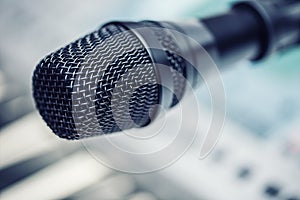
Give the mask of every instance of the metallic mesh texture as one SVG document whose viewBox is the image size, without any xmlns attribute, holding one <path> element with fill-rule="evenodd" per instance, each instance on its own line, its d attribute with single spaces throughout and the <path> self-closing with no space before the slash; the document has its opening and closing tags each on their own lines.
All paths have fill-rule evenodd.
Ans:
<svg viewBox="0 0 300 200">
<path fill-rule="evenodd" d="M 155 69 L 148 52 L 135 34 L 119 24 L 109 24 L 94 32 L 45 57 L 37 66 L 33 76 L 33 93 L 39 112 L 50 128 L 60 137 L 68 139 L 77 139 L 115 132 L 132 128 L 144 126 L 151 122 L 151 117 L 155 111 L 155 106 L 160 100 L 160 87 L 157 83 Z M 186 63 L 178 54 L 180 49 L 172 35 L 158 23 L 146 21 L 140 23 L 141 27 L 148 27 L 153 33 L 162 46 L 162 52 L 166 57 L 172 72 L 174 91 L 171 107 L 175 106 L 182 97 L 185 89 Z M 159 29 L 150 29 L 154 27 Z"/>
<path fill-rule="evenodd" d="M 186 85 L 186 63 L 184 59 L 180 56 L 180 49 L 175 39 L 169 31 L 165 28 L 158 22 L 150 21 L 145 21 L 144 24 L 150 26 L 154 27 L 158 27 L 158 29 L 154 29 L 155 34 L 163 49 L 165 51 L 166 57 L 168 61 L 171 68 L 173 81 L 174 91 L 172 91 L 173 93 L 173 97 L 171 105 L 171 107 L 174 107 L 182 98 L 184 94 Z"/>
<path fill-rule="evenodd" d="M 38 109 L 41 115 L 53 132 L 60 137 L 68 139 L 78 139 L 98 135 L 105 133 L 110 133 L 139 126 L 143 126 L 150 122 L 149 113 L 154 105 L 158 104 L 159 100 L 159 87 L 156 83 L 156 78 L 152 62 L 148 53 L 142 44 L 133 33 L 118 25 L 109 24 L 92 33 L 45 57 L 37 66 L 33 76 L 33 95 Z M 129 114 L 123 113 L 129 110 Z"/>
</svg>

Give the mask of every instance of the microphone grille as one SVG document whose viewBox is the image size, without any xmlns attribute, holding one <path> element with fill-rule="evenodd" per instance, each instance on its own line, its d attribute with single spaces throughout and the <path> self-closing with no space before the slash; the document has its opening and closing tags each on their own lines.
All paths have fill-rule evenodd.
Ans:
<svg viewBox="0 0 300 200">
<path fill-rule="evenodd" d="M 151 120 L 149 114 L 155 104 L 159 104 L 159 96 L 160 86 L 156 82 L 156 76 L 153 64 L 148 52 L 138 38 L 130 31 L 121 25 L 109 24 L 96 31 L 83 37 L 61 49 L 45 57 L 37 66 L 33 75 L 33 95 L 38 109 L 42 117 L 50 128 L 60 137 L 68 139 L 79 139 L 102 134 L 111 133 L 134 127 L 147 125 Z M 131 95 L 127 92 L 135 86 L 140 86 Z M 123 114 L 129 101 L 128 107 L 130 116 Z M 112 102 L 118 106 L 116 113 L 112 109 Z M 117 90 L 118 81 L 123 78 L 121 84 Z M 96 116 L 97 120 L 92 120 L 91 116 Z M 150 84 L 142 84 L 146 81 Z M 114 103 L 112 97 L 116 97 Z M 118 121 L 116 124 L 116 117 Z"/>
</svg>

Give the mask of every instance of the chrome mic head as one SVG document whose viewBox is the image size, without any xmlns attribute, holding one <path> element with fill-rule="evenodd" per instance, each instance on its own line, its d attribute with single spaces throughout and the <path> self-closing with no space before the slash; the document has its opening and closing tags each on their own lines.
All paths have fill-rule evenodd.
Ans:
<svg viewBox="0 0 300 200">
<path fill-rule="evenodd" d="M 158 114 L 160 110 L 158 105 L 162 105 L 166 108 L 170 108 L 176 105 L 182 98 L 185 92 L 186 80 L 191 80 L 194 76 L 189 67 L 189 63 L 181 56 L 183 52 L 182 46 L 186 46 L 189 44 L 179 44 L 179 40 L 170 30 L 176 30 L 175 26 L 170 23 L 164 23 L 149 21 L 135 23 L 129 22 L 114 22 L 104 25 L 100 29 L 85 36 L 47 56 L 37 65 L 33 75 L 33 94 L 39 113 L 55 134 L 62 138 L 71 139 L 77 139 L 117 132 L 136 127 L 142 127 L 148 125 Z M 168 67 L 159 67 L 163 65 Z"/>
</svg>

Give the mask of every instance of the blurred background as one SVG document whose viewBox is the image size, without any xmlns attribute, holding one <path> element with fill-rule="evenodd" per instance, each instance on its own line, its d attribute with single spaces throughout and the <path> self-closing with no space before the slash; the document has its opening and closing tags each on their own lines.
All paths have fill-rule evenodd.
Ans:
<svg viewBox="0 0 300 200">
<path fill-rule="evenodd" d="M 0 192 L 0 199 L 71 199 L 119 199 L 142 200 L 167 199 L 192 199 L 225 200 L 240 199 L 247 200 L 266 199 L 295 200 L 300 199 L 300 47 L 287 50 L 273 55 L 266 60 L 257 63 L 241 62 L 222 73 L 226 93 L 227 117 L 222 137 L 213 152 L 202 161 L 197 158 L 200 146 L 196 143 L 176 163 L 160 171 L 146 174 L 136 175 L 118 172 L 104 166 L 95 160 L 83 147 L 80 142 L 70 142 L 57 138 L 45 124 L 35 110 L 31 92 L 31 78 L 35 65 L 47 54 L 96 29 L 103 23 L 114 20 L 131 20 L 136 21 L 145 19 L 162 20 L 181 20 L 212 15 L 224 11 L 229 8 L 231 1 L 225 0 L 187 0 L 183 1 L 165 0 L 112 0 L 108 1 L 98 0 L 61 0 L 57 1 L 23 0 L 0 0 Z M 209 107 L 210 97 L 202 86 L 197 92 L 199 101 L 204 110 Z M 175 111 L 170 115 L 176 115 Z"/>
</svg>

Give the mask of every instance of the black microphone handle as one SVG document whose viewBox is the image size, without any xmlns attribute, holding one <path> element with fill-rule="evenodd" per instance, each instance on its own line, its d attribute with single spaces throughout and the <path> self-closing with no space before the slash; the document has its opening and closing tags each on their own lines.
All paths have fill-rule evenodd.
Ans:
<svg viewBox="0 0 300 200">
<path fill-rule="evenodd" d="M 255 61 L 263 58 L 275 51 L 295 45 L 300 43 L 300 0 L 281 0 L 277 1 L 271 0 L 264 0 L 259 1 L 244 1 L 234 4 L 230 11 L 224 14 L 200 20 L 206 27 L 212 35 L 214 39 L 214 44 L 212 45 L 216 48 L 217 56 L 216 61 L 218 61 L 222 64 L 229 64 L 243 59 L 247 59 Z"/>
</svg>

